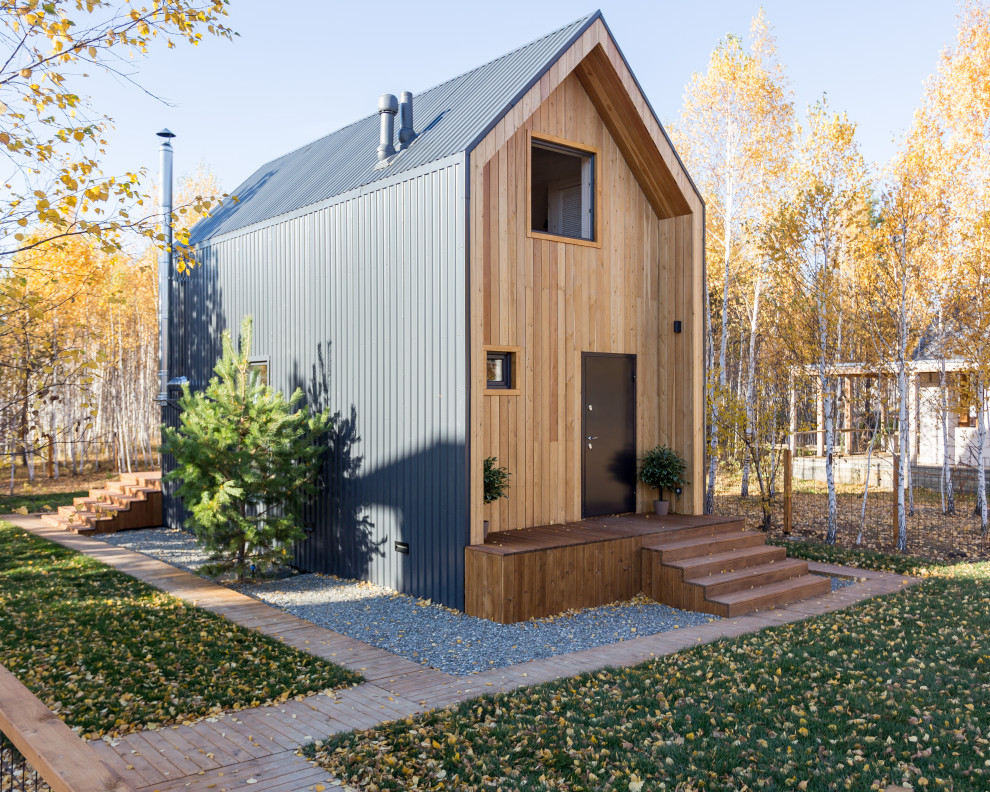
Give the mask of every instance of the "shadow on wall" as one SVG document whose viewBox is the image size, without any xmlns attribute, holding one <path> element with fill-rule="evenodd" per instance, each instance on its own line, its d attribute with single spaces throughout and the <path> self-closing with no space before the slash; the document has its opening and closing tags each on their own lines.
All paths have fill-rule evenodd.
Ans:
<svg viewBox="0 0 990 792">
<path fill-rule="evenodd" d="M 372 581 L 413 595 L 435 599 L 457 608 L 462 606 L 464 528 L 457 516 L 465 514 L 463 488 L 466 453 L 463 443 L 435 442 L 423 449 L 392 460 L 370 472 L 364 472 L 365 457 L 357 452 L 360 439 L 357 409 L 352 405 L 347 413 L 339 409 L 333 416 L 333 427 L 325 437 L 326 453 L 318 484 L 318 492 L 307 512 L 308 537 L 295 550 L 296 565 L 304 569 Z M 317 359 L 305 388 L 308 405 L 321 410 L 331 402 L 330 342 L 317 345 Z M 398 552 L 395 542 L 407 544 L 409 553 Z"/>
<path fill-rule="evenodd" d="M 356 409 L 352 406 L 347 417 L 339 410 L 333 414 L 331 427 L 322 440 L 326 450 L 316 484 L 317 490 L 306 513 L 307 538 L 295 548 L 295 563 L 304 569 L 328 572 L 342 576 L 367 579 L 374 557 L 383 555 L 385 539 L 375 540 L 375 527 L 362 500 L 360 473 L 364 459 L 356 453 L 356 446 L 362 440 L 358 434 Z M 310 378 L 305 388 L 307 405 L 315 412 L 330 406 L 330 389 L 331 373 L 328 359 L 331 342 L 317 344 L 317 361 L 312 367 Z M 299 383 L 298 372 L 293 372 L 292 382 Z"/>
<path fill-rule="evenodd" d="M 216 267 L 209 258 L 205 258 L 184 274 L 173 273 L 170 280 L 170 310 L 168 375 L 170 379 L 186 377 L 193 392 L 206 387 L 221 353 L 220 337 L 226 328 Z M 189 513 L 175 493 L 179 486 L 175 483 L 163 481 L 163 521 L 169 528 L 183 528 Z M 181 387 L 171 386 L 169 390 L 169 404 L 162 413 L 165 425 L 175 427 L 179 425 L 180 411 L 177 403 L 181 395 Z M 162 475 L 174 469 L 175 463 L 171 455 L 162 455 Z"/>
<path fill-rule="evenodd" d="M 391 586 L 402 592 L 438 601 L 451 607 L 463 609 L 464 549 L 468 539 L 465 470 L 466 449 L 463 443 L 439 441 L 361 476 L 361 493 L 365 504 L 391 509 L 394 522 L 394 537 L 408 546 L 408 553 L 397 553 L 392 545 L 384 549 L 393 557 Z"/>
</svg>

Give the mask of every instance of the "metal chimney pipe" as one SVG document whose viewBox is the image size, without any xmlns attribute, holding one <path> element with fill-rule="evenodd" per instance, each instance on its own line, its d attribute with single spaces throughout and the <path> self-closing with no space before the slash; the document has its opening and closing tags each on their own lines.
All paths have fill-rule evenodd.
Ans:
<svg viewBox="0 0 990 792">
<path fill-rule="evenodd" d="M 400 129 L 398 134 L 399 150 L 402 151 L 409 147 L 416 136 L 413 125 L 413 95 L 410 91 L 401 92 L 399 105 Z"/>
<path fill-rule="evenodd" d="M 163 237 L 163 249 L 159 251 L 158 264 L 159 311 L 158 313 L 159 331 L 159 392 L 155 401 L 164 408 L 168 400 L 169 308 L 170 297 L 169 288 L 173 263 L 172 204 L 172 171 L 173 151 L 170 140 L 176 136 L 166 128 L 156 134 L 163 139 L 160 149 L 160 218 Z"/>
<path fill-rule="evenodd" d="M 393 142 L 394 118 L 398 111 L 398 102 L 395 96 L 391 94 L 384 94 L 379 98 L 378 107 L 381 122 L 380 135 L 380 144 L 377 150 L 379 160 L 383 161 L 396 154 Z"/>
</svg>

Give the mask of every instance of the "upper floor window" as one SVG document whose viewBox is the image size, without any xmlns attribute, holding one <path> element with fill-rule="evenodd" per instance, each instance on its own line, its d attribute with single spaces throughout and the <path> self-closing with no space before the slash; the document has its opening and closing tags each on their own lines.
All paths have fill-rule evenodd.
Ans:
<svg viewBox="0 0 990 792">
<path fill-rule="evenodd" d="M 533 137 L 531 147 L 531 227 L 534 232 L 590 241 L 595 240 L 594 215 L 594 154 Z"/>
</svg>

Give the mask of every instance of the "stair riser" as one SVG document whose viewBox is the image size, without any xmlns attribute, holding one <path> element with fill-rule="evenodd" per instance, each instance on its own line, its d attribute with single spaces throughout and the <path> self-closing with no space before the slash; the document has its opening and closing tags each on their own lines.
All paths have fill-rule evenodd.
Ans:
<svg viewBox="0 0 990 792">
<path fill-rule="evenodd" d="M 721 595 L 745 590 L 759 586 L 799 577 L 808 574 L 807 563 L 793 566 L 784 564 L 778 569 L 755 573 L 742 579 L 716 584 L 700 584 L 704 590 L 705 597 L 710 599 Z"/>
<path fill-rule="evenodd" d="M 709 575 L 738 570 L 782 560 L 786 557 L 786 551 L 780 547 L 766 547 L 762 552 L 746 557 L 733 558 L 694 565 L 688 570 L 684 572 L 682 579 L 698 579 Z"/>
<path fill-rule="evenodd" d="M 161 475 L 157 473 L 154 474 L 146 472 L 138 472 L 136 473 L 125 473 L 121 474 L 120 481 L 125 484 L 141 487 L 160 488 Z"/>
<path fill-rule="evenodd" d="M 764 597 L 758 596 L 743 602 L 734 603 L 726 608 L 726 616 L 731 617 L 743 615 L 758 610 L 779 607 L 813 597 L 827 595 L 831 590 L 831 585 L 828 579 L 809 575 L 809 580 L 805 585 L 794 589 L 786 595 L 775 594 Z"/>
<path fill-rule="evenodd" d="M 718 554 L 740 549 L 765 545 L 765 538 L 763 534 L 752 533 L 739 536 L 721 536 L 717 535 L 709 538 L 699 538 L 696 544 L 686 547 L 682 547 L 659 551 L 662 562 L 669 562 Z"/>
<path fill-rule="evenodd" d="M 690 539 L 697 538 L 701 539 L 713 537 L 727 533 L 736 533 L 745 530 L 745 522 L 740 520 L 712 525 L 683 528 L 678 528 L 675 532 L 671 532 L 671 536 L 675 535 L 679 539 Z"/>
<path fill-rule="evenodd" d="M 106 489 L 91 490 L 89 494 L 89 498 L 95 498 L 107 503 L 124 507 L 130 506 L 135 501 L 139 502 L 145 500 L 144 496 L 138 496 L 126 495 L 117 491 Z"/>
</svg>

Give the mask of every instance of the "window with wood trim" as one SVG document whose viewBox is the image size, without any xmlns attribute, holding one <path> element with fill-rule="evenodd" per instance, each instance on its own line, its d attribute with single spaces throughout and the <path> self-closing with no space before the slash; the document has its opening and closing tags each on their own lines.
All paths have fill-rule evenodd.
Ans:
<svg viewBox="0 0 990 792">
<path fill-rule="evenodd" d="M 514 367 L 514 353 L 507 351 L 488 351 L 487 356 L 487 389 L 495 389 L 508 390 L 514 387 L 513 371 Z"/>
<path fill-rule="evenodd" d="M 977 406 L 975 385 L 969 374 L 961 373 L 957 381 L 956 398 L 958 414 L 958 427 L 977 427 Z"/>
<path fill-rule="evenodd" d="M 533 137 L 531 152 L 531 227 L 534 232 L 590 241 L 595 240 L 594 179 L 594 154 L 538 139 Z"/>
</svg>

